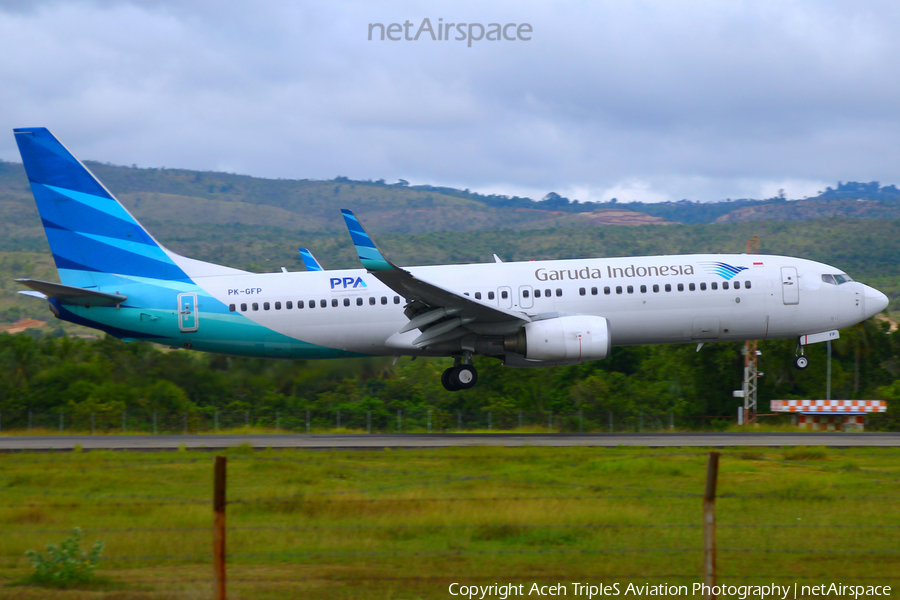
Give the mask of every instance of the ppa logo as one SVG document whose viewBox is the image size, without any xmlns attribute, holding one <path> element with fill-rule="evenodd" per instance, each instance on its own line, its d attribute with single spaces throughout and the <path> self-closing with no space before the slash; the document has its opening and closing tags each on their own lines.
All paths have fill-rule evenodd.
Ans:
<svg viewBox="0 0 900 600">
<path fill-rule="evenodd" d="M 342 278 L 330 278 L 330 285 L 332 290 L 337 289 L 355 289 L 360 287 L 364 288 L 368 287 L 360 277 L 355 278 L 349 277 Z"/>
</svg>

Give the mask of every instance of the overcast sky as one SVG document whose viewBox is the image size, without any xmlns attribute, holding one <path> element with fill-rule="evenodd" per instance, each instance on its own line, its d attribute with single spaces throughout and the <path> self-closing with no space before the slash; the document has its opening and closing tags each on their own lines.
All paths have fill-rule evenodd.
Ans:
<svg viewBox="0 0 900 600">
<path fill-rule="evenodd" d="M 47 126 L 80 158 L 129 165 L 227 171 L 263 177 L 386 179 L 443 185 L 539 198 L 551 191 L 582 200 L 708 200 L 772 196 L 782 187 L 791 199 L 811 195 L 841 179 L 900 184 L 900 3 L 772 0 L 527 2 L 439 1 L 408 2 L 261 0 L 228 3 L 218 0 L 0 0 L 0 123 L 0 159 L 20 161 L 10 129 L 23 126 Z M 426 17 L 434 23 L 531 24 L 530 41 L 433 41 L 427 33 L 415 41 L 368 40 L 369 23 L 413 23 L 412 35 Z"/>
</svg>

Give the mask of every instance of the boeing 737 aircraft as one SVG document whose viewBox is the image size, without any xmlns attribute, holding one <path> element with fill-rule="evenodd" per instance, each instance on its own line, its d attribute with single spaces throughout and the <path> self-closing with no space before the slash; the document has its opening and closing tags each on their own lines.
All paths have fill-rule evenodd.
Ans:
<svg viewBox="0 0 900 600">
<path fill-rule="evenodd" d="M 17 280 L 32 290 L 21 292 L 48 300 L 52 314 L 64 320 L 101 330 L 124 340 L 146 340 L 174 347 L 234 355 L 302 359 L 371 356 L 452 356 L 456 364 L 443 373 L 442 383 L 450 391 L 472 388 L 478 377 L 471 358 L 476 355 L 491 356 L 512 367 L 559 365 L 604 359 L 613 345 L 657 344 L 787 338 L 798 339 L 797 368 L 806 368 L 805 344 L 838 338 L 838 331 L 879 313 L 889 304 L 885 294 L 853 280 L 838 268 L 804 259 L 768 255 L 712 254 L 515 262 L 399 268 L 384 257 L 351 210 L 341 211 L 364 269 L 325 271 L 308 255 L 318 270 L 257 274 L 182 257 L 159 244 L 77 158 L 45 128 L 24 128 L 13 130 L 62 283 Z"/>
</svg>

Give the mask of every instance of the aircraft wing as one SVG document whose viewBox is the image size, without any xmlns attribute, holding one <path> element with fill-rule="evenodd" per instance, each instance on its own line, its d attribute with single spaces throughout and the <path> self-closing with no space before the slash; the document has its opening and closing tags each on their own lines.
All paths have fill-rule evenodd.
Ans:
<svg viewBox="0 0 900 600">
<path fill-rule="evenodd" d="M 308 249 L 302 247 L 298 249 L 307 271 L 322 271 L 324 270 Z"/>
<path fill-rule="evenodd" d="M 42 294 L 47 298 L 53 298 L 64 304 L 87 306 L 114 306 L 127 300 L 126 296 L 118 294 L 105 293 L 87 289 L 55 283 L 28 279 L 16 279 L 16 281 Z"/>
<path fill-rule="evenodd" d="M 455 292 L 421 279 L 406 270 L 395 265 L 383 256 L 352 211 L 342 208 L 342 213 L 361 262 L 368 271 L 388 287 L 410 301 L 414 306 L 412 313 L 406 312 L 411 321 L 398 333 L 404 333 L 418 328 L 424 333 L 411 343 L 419 347 L 461 337 L 467 332 L 465 326 L 477 328 L 479 324 L 523 324 L 532 321 L 526 314 L 492 305 Z"/>
</svg>

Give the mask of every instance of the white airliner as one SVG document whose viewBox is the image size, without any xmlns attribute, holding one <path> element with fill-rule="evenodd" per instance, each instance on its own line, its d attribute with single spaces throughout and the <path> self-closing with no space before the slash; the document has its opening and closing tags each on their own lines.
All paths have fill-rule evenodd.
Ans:
<svg viewBox="0 0 900 600">
<path fill-rule="evenodd" d="M 885 310 L 889 300 L 881 292 L 853 280 L 838 268 L 808 260 L 779 256 L 732 254 L 710 254 L 517 262 L 399 268 L 383 257 L 352 212 L 342 211 L 364 269 L 324 271 L 309 254 L 310 271 L 256 274 L 182 257 L 159 244 L 91 173 L 45 127 L 13 130 L 62 283 L 18 280 L 32 290 L 21 292 L 49 300 L 51 311 L 61 319 L 99 329 L 126 340 L 147 340 L 175 347 L 235 355 L 302 359 L 365 356 L 450 356 L 456 364 L 443 373 L 442 382 L 449 391 L 471 388 L 478 379 L 472 360 L 474 355 L 492 356 L 515 368 L 570 364 L 606 358 L 612 346 L 786 338 L 798 339 L 797 368 L 806 368 L 805 344 L 838 338 L 838 331 Z"/>
</svg>

